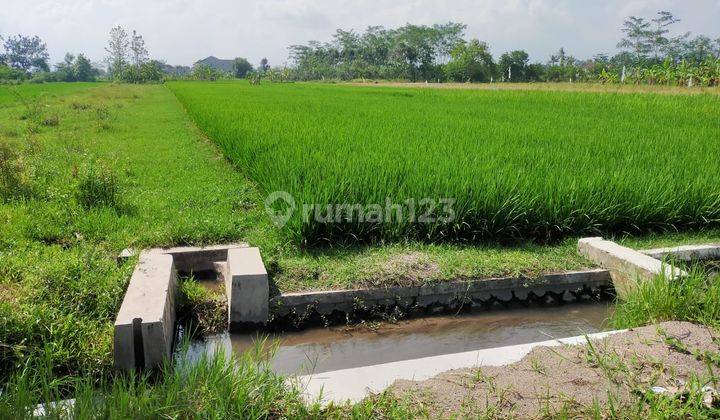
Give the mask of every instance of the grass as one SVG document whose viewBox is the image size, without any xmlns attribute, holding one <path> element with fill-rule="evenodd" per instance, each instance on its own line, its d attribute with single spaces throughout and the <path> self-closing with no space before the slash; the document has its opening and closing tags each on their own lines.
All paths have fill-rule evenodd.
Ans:
<svg viewBox="0 0 720 420">
<path fill-rule="evenodd" d="M 227 165 L 194 131 L 172 94 L 162 86 L 79 85 L 71 92 L 66 84 L 42 85 L 46 92 L 41 94 L 36 85 L 20 85 L 20 93 L 29 88 L 28 98 L 44 96 L 42 113 L 58 115 L 58 125 L 35 127 L 33 121 L 21 118 L 26 109 L 22 103 L 6 104 L 0 110 L 0 124 L 13 129 L 12 136 L 0 131 L 0 142 L 15 150 L 19 158 L 13 164 L 22 170 L 22 180 L 28 192 L 20 196 L 3 197 L 0 207 L 0 376 L 5 377 L 18 363 L 50 346 L 51 362 L 59 375 L 82 373 L 98 375 L 108 371 L 111 364 L 112 324 L 135 261 L 118 265 L 114 257 L 125 247 L 142 248 L 152 246 L 229 242 L 245 237 L 269 224 L 255 220 L 246 203 L 255 201 L 250 185 Z M 257 236 L 273 237 L 271 231 Z"/>
<path fill-rule="evenodd" d="M 478 90 L 505 90 L 579 92 L 614 93 L 651 93 L 679 95 L 720 94 L 720 90 L 716 87 L 704 87 L 694 86 L 690 88 L 682 86 L 651 85 L 645 84 L 610 84 L 566 82 L 555 82 L 547 83 L 541 82 L 521 83 L 421 83 L 378 81 L 380 82 L 358 82 L 348 83 L 349 85 L 364 86 L 389 87 L 418 88 L 447 89 Z"/>
<path fill-rule="evenodd" d="M 0 408 L 0 418 L 22 416 L 20 407 L 70 396 L 78 397 L 85 412 L 109 413 L 193 417 L 193 413 L 208 413 L 215 404 L 219 414 L 236 415 L 265 413 L 272 409 L 299 416 L 349 417 L 388 416 L 404 417 L 419 409 L 384 396 L 359 405 L 318 413 L 311 408 L 298 408 L 292 389 L 279 390 L 275 376 L 257 373 L 249 383 L 213 363 L 195 370 L 192 386 L 181 390 L 179 377 L 137 379 L 116 377 L 111 372 L 112 324 L 135 261 L 118 264 L 114 257 L 124 248 L 244 241 L 261 248 L 274 283 L 283 291 L 327 289 L 511 275 L 535 276 L 539 273 L 583 268 L 590 264 L 576 254 L 576 237 L 552 244 L 522 242 L 507 246 L 494 243 L 468 244 L 405 241 L 370 246 L 306 248 L 275 228 L 265 213 L 260 185 L 235 169 L 196 128 L 172 92 L 162 85 L 135 86 L 99 84 L 53 84 L 0 87 L 0 145 L 10 151 L 0 165 L 16 176 L 7 192 L 0 187 Z M 641 248 L 681 243 L 720 242 L 720 229 L 694 232 L 663 233 L 640 238 L 620 235 L 615 239 Z M 243 384 L 279 397 L 270 409 L 262 396 L 253 395 L 248 407 L 230 406 L 230 392 L 245 393 L 234 384 Z M 627 316 L 628 323 L 650 320 Z M 42 124 L 50 116 L 54 124 Z"/>
<path fill-rule="evenodd" d="M 352 287 L 414 281 L 421 282 L 517 273 L 528 274 L 581 267 L 588 263 L 576 255 L 571 242 L 558 247 L 527 244 L 512 249 L 492 246 L 474 247 L 447 245 L 400 244 L 389 247 L 342 248 L 303 250 L 288 242 L 269 221 L 254 184 L 237 172 L 194 127 L 171 92 L 161 85 L 138 86 L 102 84 L 78 85 L 48 84 L 18 86 L 19 91 L 30 89 L 26 100 L 42 97 L 40 119 L 49 114 L 58 116 L 58 125 L 44 126 L 22 117 L 27 109 L 21 101 L 7 102 L 0 109 L 0 125 L 9 129 L 0 133 L 0 142 L 13 152 L 7 167 L 18 177 L 12 193 L 0 198 L 0 379 L 19 368 L 18 363 L 49 348 L 56 375 L 102 376 L 111 370 L 112 324 L 134 265 L 134 259 L 118 265 L 115 258 L 122 249 L 245 241 L 260 247 L 275 284 L 283 291 Z"/>
<path fill-rule="evenodd" d="M 661 275 L 651 281 L 647 281 L 640 284 L 635 291 L 626 297 L 625 301 L 617 306 L 610 320 L 612 325 L 617 328 L 628 328 L 641 325 L 646 325 L 671 320 L 688 321 L 711 326 L 720 330 L 720 278 L 708 276 L 701 267 L 696 267 L 690 270 L 690 275 L 681 281 L 669 281 Z"/>
<path fill-rule="evenodd" d="M 0 394 L 0 417 L 4 419 L 27 418 L 37 416 L 38 405 L 43 404 L 43 414 L 49 418 L 103 419 L 110 418 L 247 418 L 251 419 L 274 418 L 393 418 L 402 419 L 422 415 L 422 411 L 402 400 L 395 399 L 388 395 L 382 395 L 355 405 L 331 405 L 326 408 L 315 402 L 306 403 L 301 396 L 301 390 L 270 370 L 268 359 L 261 355 L 265 350 L 259 344 L 256 349 L 239 356 L 219 352 L 190 362 L 182 359 L 153 374 L 122 374 L 96 382 L 87 377 L 52 377 L 51 366 L 45 360 L 29 361 L 26 368 L 20 369 L 8 382 Z"/>
<path fill-rule="evenodd" d="M 431 242 L 495 240 L 521 240 L 550 241 L 568 236 L 659 231 L 717 226 L 720 215 L 720 187 L 712 180 L 719 167 L 717 159 L 720 147 L 713 139 L 720 135 L 720 99 L 715 95 L 612 94 L 591 92 L 501 91 L 382 88 L 312 84 L 264 84 L 256 87 L 244 82 L 193 83 L 175 82 L 168 84 L 201 129 L 212 139 L 238 168 L 257 184 L 262 195 L 284 190 L 294 198 L 297 208 L 282 229 L 287 237 L 299 244 L 378 242 L 416 240 Z M 408 217 L 410 205 L 403 207 L 403 217 L 382 223 L 364 222 L 353 210 L 332 208 L 336 224 L 316 220 L 327 216 L 327 205 L 360 205 L 365 212 L 386 209 L 386 198 L 394 205 L 414 199 L 417 213 L 440 218 L 451 213 L 436 201 L 437 207 L 419 202 L 424 199 L 454 198 L 454 220 L 423 223 Z M 303 217 L 303 206 L 309 206 L 310 217 Z M 288 206 L 276 201 L 279 212 Z"/>
</svg>

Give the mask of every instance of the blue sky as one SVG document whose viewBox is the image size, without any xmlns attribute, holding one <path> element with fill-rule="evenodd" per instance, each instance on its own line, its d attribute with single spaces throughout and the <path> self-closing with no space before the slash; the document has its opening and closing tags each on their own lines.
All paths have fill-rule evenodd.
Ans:
<svg viewBox="0 0 720 420">
<path fill-rule="evenodd" d="M 262 1 L 216 0 L 0 0 L 0 34 L 37 34 L 47 42 L 53 63 L 60 60 L 66 51 L 86 53 L 93 60 L 102 61 L 109 28 L 119 24 L 142 34 L 152 57 L 166 60 L 169 64 L 189 64 L 211 54 L 225 59 L 243 55 L 254 63 L 267 56 L 272 65 L 286 62 L 288 45 L 314 40 L 328 41 L 336 28 L 361 30 L 370 25 L 398 26 L 405 23 L 428 24 L 454 21 L 468 24 L 467 35 L 488 42 L 494 55 L 513 49 L 526 49 L 534 61 L 546 61 L 550 54 L 562 46 L 571 54 L 579 58 L 586 58 L 600 52 L 614 53 L 623 19 L 628 15 L 651 16 L 660 10 L 669 10 L 683 20 L 676 25 L 676 31 L 707 34 L 713 38 L 720 37 L 720 0 L 693 0 L 681 1 L 659 0 L 459 0 L 372 1 L 366 0 L 266 0 Z"/>
</svg>

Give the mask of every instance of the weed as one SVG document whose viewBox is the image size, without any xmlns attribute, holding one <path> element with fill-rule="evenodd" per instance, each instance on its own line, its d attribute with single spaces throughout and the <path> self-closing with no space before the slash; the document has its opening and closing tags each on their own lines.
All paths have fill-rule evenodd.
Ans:
<svg viewBox="0 0 720 420">
<path fill-rule="evenodd" d="M 19 197 L 26 196 L 30 193 L 30 187 L 29 182 L 26 177 L 26 165 L 15 144 L 0 139 L 0 201 L 8 200 Z"/>
<path fill-rule="evenodd" d="M 688 276 L 678 280 L 669 280 L 663 276 L 658 276 L 651 280 L 641 282 L 634 289 L 615 310 L 610 320 L 613 325 L 618 328 L 625 328 L 671 320 L 679 320 L 695 322 L 713 326 L 720 326 L 720 282 L 705 274 L 701 267 L 692 267 Z"/>
<path fill-rule="evenodd" d="M 48 116 L 43 119 L 42 123 L 44 126 L 48 126 L 52 127 L 60 125 L 59 124 L 59 117 L 56 113 L 52 115 Z"/>
<path fill-rule="evenodd" d="M 92 106 L 88 104 L 83 102 L 74 101 L 70 103 L 70 108 L 74 110 L 86 110 L 88 109 Z"/>
<path fill-rule="evenodd" d="M 179 284 L 178 306 L 177 310 L 180 315 L 186 317 L 194 332 L 201 336 L 219 332 L 223 330 L 227 327 L 227 303 L 225 300 L 224 295 L 211 292 L 197 282 L 193 276 L 182 278 Z"/>
<path fill-rule="evenodd" d="M 17 97 L 23 105 L 24 109 L 23 113 L 21 113 L 20 118 L 22 120 L 27 120 L 38 123 L 41 121 L 43 112 L 45 106 L 44 97 L 40 96 L 32 98 L 26 98 L 19 93 L 18 92 Z"/>
<path fill-rule="evenodd" d="M 99 207 L 108 207 L 118 209 L 120 208 L 120 187 L 117 175 L 107 166 L 101 163 L 96 163 L 85 166 L 77 175 L 78 180 L 77 187 L 76 198 L 78 202 L 83 208 L 88 209 Z"/>
<path fill-rule="evenodd" d="M 546 375 L 546 370 L 544 366 L 542 364 L 537 358 L 533 358 L 531 361 L 531 367 L 532 371 L 543 376 Z"/>
</svg>

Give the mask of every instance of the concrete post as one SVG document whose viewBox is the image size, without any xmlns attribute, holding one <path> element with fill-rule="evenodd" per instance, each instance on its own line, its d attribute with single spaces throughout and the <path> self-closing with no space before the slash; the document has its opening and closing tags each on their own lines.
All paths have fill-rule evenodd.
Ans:
<svg viewBox="0 0 720 420">
<path fill-rule="evenodd" d="M 160 365 L 171 355 L 175 324 L 175 301 L 176 275 L 172 255 L 143 252 L 133 273 L 124 299 L 114 325 L 114 364 L 118 369 L 127 370 L 138 368 L 148 368 Z"/>
<path fill-rule="evenodd" d="M 616 291 L 621 298 L 627 294 L 635 284 L 637 280 L 649 279 L 662 274 L 668 279 L 673 279 L 687 274 L 677 267 L 672 267 L 656 259 L 632 249 L 620 245 L 614 242 L 605 240 L 600 237 L 581 238 L 578 243 L 578 250 L 583 256 L 605 268 L 611 270 L 612 276 Z"/>
<path fill-rule="evenodd" d="M 237 248 L 228 250 L 227 263 L 227 271 L 225 277 L 230 328 L 237 329 L 249 326 L 263 325 L 267 323 L 269 315 L 269 282 L 267 273 L 258 248 L 251 247 L 249 248 Z"/>
</svg>

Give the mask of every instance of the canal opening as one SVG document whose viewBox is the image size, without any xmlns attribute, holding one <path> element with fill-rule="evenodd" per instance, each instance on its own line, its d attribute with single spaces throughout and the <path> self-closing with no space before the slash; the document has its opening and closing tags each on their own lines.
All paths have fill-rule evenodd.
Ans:
<svg viewBox="0 0 720 420">
<path fill-rule="evenodd" d="M 591 300 L 557 305 L 530 305 L 510 304 L 507 308 L 487 311 L 428 316 L 393 321 L 368 321 L 350 325 L 318 326 L 297 331 L 233 333 L 225 332 L 190 341 L 185 357 L 194 360 L 221 349 L 227 354 L 254 351 L 263 346 L 271 368 L 275 372 L 288 375 L 304 375 L 468 351 L 528 343 L 595 333 L 607 329 L 607 320 L 612 312 L 612 303 L 608 300 Z"/>
</svg>

